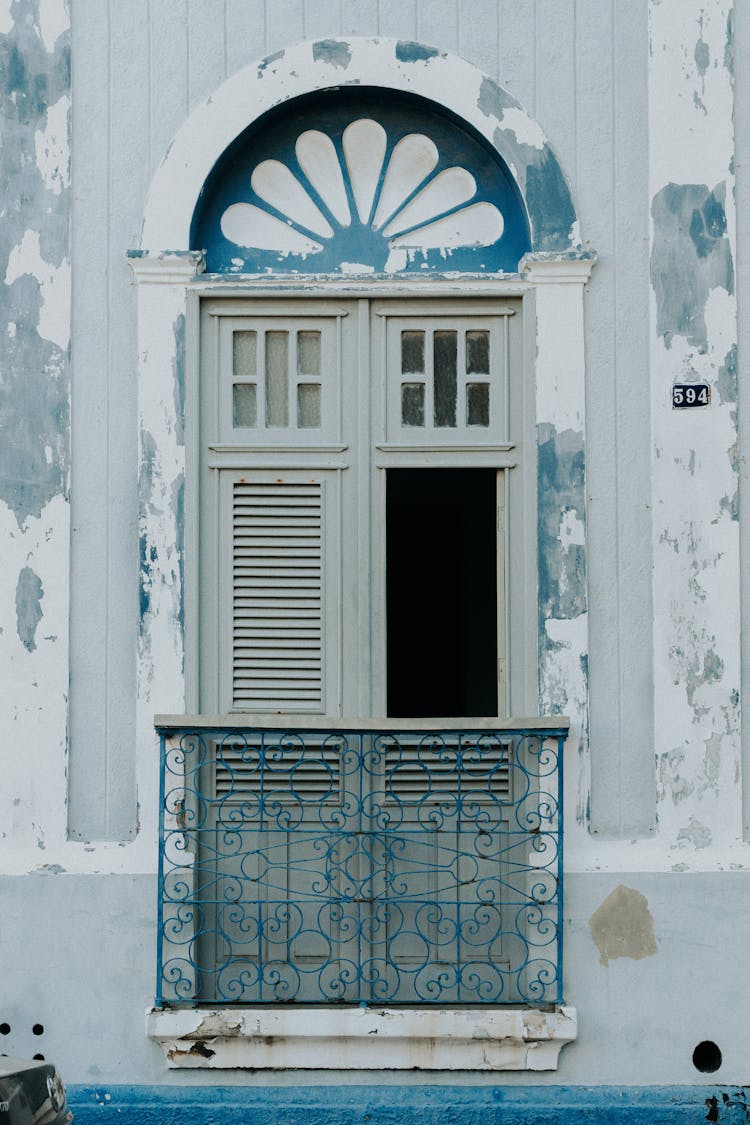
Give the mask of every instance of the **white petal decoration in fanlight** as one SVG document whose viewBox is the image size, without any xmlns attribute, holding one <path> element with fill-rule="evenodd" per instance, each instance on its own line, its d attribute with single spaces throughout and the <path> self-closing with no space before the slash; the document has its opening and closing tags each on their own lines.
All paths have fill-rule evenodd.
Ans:
<svg viewBox="0 0 750 1125">
<path fill-rule="evenodd" d="M 349 226 L 351 221 L 347 195 L 342 172 L 334 144 L 329 136 L 321 132 L 311 130 L 300 135 L 295 146 L 295 152 L 300 166 L 315 190 L 325 201 L 335 219 L 343 226 Z"/>
<path fill-rule="evenodd" d="M 250 182 L 257 198 L 274 209 L 276 215 L 254 204 L 236 203 L 227 208 L 221 218 L 221 230 L 228 240 L 244 247 L 287 254 L 311 255 L 323 251 L 325 242 L 357 220 L 375 232 L 380 231 L 389 248 L 403 250 L 453 249 L 492 245 L 503 235 L 502 213 L 491 202 L 470 202 L 477 194 L 476 180 L 465 168 L 453 166 L 433 175 L 441 157 L 435 143 L 423 134 L 409 134 L 396 143 L 384 168 L 389 139 L 381 124 L 364 117 L 349 124 L 342 135 L 343 168 L 331 137 L 317 129 L 301 133 L 295 144 L 295 154 L 301 170 L 328 211 L 328 217 L 294 173 L 278 160 L 268 158 L 255 167 Z M 347 180 L 357 214 L 350 209 Z"/>
</svg>

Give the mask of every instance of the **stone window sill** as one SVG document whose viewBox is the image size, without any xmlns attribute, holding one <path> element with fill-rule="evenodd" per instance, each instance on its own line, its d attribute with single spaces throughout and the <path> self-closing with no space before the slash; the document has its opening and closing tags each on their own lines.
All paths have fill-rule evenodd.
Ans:
<svg viewBox="0 0 750 1125">
<path fill-rule="evenodd" d="M 568 1006 L 547 1010 L 528 1008 L 489 1009 L 309 1008 L 152 1009 L 147 1012 L 147 1035 L 162 1045 L 169 1068 L 317 1069 L 353 1069 L 515 1071 L 556 1071 L 561 1048 L 577 1038 L 577 1009 Z"/>
</svg>

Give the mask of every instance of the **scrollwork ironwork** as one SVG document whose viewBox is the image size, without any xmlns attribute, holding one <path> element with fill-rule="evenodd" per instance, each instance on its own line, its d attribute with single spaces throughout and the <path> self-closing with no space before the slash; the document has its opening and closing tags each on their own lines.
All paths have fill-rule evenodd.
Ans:
<svg viewBox="0 0 750 1125">
<path fill-rule="evenodd" d="M 404 1003 L 409 1004 L 555 1003 L 561 1001 L 561 755 L 565 732 L 540 730 L 458 731 L 313 731 L 291 726 L 286 730 L 171 730 L 162 734 L 159 1002 L 173 1004 L 204 1002 Z"/>
</svg>

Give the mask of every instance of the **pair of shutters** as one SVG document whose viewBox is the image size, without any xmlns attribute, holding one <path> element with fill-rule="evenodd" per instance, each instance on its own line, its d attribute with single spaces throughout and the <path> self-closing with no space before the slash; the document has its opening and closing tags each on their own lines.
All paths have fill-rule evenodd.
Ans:
<svg viewBox="0 0 750 1125">
<path fill-rule="evenodd" d="M 215 712 L 343 713 L 355 692 L 346 688 L 346 679 L 367 674 L 366 670 L 339 664 L 346 634 L 356 639 L 374 587 L 347 594 L 355 568 L 371 577 L 382 560 L 382 513 L 362 511 L 365 503 L 380 502 L 368 477 L 378 451 L 382 466 L 426 463 L 443 453 L 454 459 L 440 464 L 469 464 L 486 449 L 508 450 L 509 323 L 513 308 L 451 312 L 444 307 L 403 313 L 395 304 L 372 317 L 372 340 L 361 339 L 361 311 L 354 305 L 306 307 L 302 316 L 290 305 L 268 303 L 240 316 L 229 303 L 216 302 L 204 315 L 204 361 L 202 373 L 202 663 L 201 710 Z M 371 560 L 352 565 L 346 554 L 361 549 L 361 527 L 372 516 Z M 362 457 L 363 418 L 368 418 L 367 457 Z M 351 606 L 358 604 L 358 621 L 346 621 Z"/>
</svg>

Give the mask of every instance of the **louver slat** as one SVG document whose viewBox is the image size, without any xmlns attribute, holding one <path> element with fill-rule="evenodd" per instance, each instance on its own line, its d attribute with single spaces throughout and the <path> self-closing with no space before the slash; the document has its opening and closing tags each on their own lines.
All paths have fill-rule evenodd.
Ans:
<svg viewBox="0 0 750 1125">
<path fill-rule="evenodd" d="M 215 799 L 229 801 L 256 798 L 262 793 L 269 805 L 305 801 L 314 802 L 339 800 L 340 781 L 338 749 L 306 740 L 304 748 L 292 744 L 286 747 L 271 747 L 265 767 L 261 767 L 257 748 L 226 743 L 216 748 L 215 763 Z"/>
<path fill-rule="evenodd" d="M 322 487 L 320 482 L 235 482 L 233 494 L 233 706 L 255 710 L 321 710 L 322 704 Z"/>
<path fill-rule="evenodd" d="M 505 802 L 511 800 L 511 768 L 509 747 L 499 742 L 469 747 L 442 742 L 437 753 L 427 747 L 402 741 L 398 747 L 389 747 L 386 753 L 386 798 L 405 802 L 436 801 L 458 796 L 481 803 L 486 800 Z"/>
</svg>

